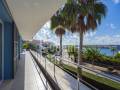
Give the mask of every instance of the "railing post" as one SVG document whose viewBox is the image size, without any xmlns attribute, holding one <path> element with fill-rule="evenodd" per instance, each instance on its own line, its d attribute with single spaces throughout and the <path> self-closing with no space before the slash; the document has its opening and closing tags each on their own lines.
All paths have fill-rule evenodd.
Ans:
<svg viewBox="0 0 120 90">
<path fill-rule="evenodd" d="M 45 57 L 45 71 L 46 69 L 46 55 Z"/>
<path fill-rule="evenodd" d="M 46 90 L 48 90 L 48 83 L 46 79 Z"/>
<path fill-rule="evenodd" d="M 78 87 L 78 90 L 80 90 L 79 81 L 80 81 L 79 70 L 78 71 L 77 77 L 78 85 L 77 83 Z M 79 64 L 77 64 L 77 69 L 79 69 Z"/>
<path fill-rule="evenodd" d="M 56 61 L 54 56 L 54 78 L 55 76 L 55 61 Z"/>
<path fill-rule="evenodd" d="M 39 61 L 38 55 L 38 51 L 37 54 L 37 58 Z"/>
</svg>

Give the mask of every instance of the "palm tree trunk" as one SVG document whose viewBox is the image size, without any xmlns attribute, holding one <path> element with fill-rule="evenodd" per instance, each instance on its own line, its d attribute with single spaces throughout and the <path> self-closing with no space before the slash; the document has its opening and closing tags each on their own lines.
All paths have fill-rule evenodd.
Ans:
<svg viewBox="0 0 120 90">
<path fill-rule="evenodd" d="M 114 49 L 113 52 L 113 58 L 115 54 L 115 53 Z"/>
<path fill-rule="evenodd" d="M 83 64 L 82 63 L 82 52 L 83 40 L 83 32 L 80 32 L 79 35 L 79 40 L 80 40 L 79 44 L 78 57 L 78 67 L 77 71 L 78 69 L 78 75 L 77 73 L 78 79 L 78 80 L 82 79 L 82 69 L 79 65 Z"/>
<path fill-rule="evenodd" d="M 62 62 L 62 34 L 60 37 L 60 65 Z"/>
</svg>

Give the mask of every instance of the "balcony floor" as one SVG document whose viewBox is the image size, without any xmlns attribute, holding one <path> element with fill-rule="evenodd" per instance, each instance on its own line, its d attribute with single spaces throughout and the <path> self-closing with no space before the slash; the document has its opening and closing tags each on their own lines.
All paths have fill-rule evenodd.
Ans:
<svg viewBox="0 0 120 90">
<path fill-rule="evenodd" d="M 18 63 L 17 71 L 15 75 L 15 78 L 12 80 L 7 80 L 3 82 L 0 86 L 0 90 L 52 90 L 49 85 L 47 81 L 44 76 L 40 70 L 37 66 L 35 62 L 29 52 L 25 51 L 27 52 L 22 53 L 21 55 L 21 59 Z M 63 90 L 77 90 L 77 80 L 75 79 L 71 76 L 62 70 L 60 68 L 56 67 L 56 71 L 54 74 L 53 69 L 53 64 L 49 62 L 48 61 L 47 59 L 46 62 L 47 60 L 46 66 L 47 66 L 46 68 L 48 72 L 60 87 Z M 83 84 L 81 83 L 80 83 L 80 90 L 92 90 Z M 45 63 L 45 61 L 44 63 L 45 59 L 39 56 L 39 59 L 41 63 L 43 66 L 44 68 Z"/>
<path fill-rule="evenodd" d="M 35 52 L 33 51 L 31 52 L 34 54 L 41 64 L 47 71 L 53 79 L 58 85 L 61 89 L 62 90 L 78 90 L 78 87 L 77 89 L 78 85 L 78 81 L 70 75 L 61 69 L 59 67 L 55 66 L 55 74 L 54 71 L 54 65 L 50 62 L 48 62 L 50 61 L 44 58 Z M 91 89 L 82 83 L 79 84 L 80 89 L 79 90 L 91 90 Z M 46 65 L 45 63 L 46 60 Z"/>
<path fill-rule="evenodd" d="M 23 54 L 22 52 L 21 58 L 20 62 L 19 60 L 17 71 L 14 79 L 12 80 L 7 80 L 3 82 L 0 86 L 0 90 L 46 90 L 47 87 L 49 89 L 47 90 L 51 90 L 48 84 L 47 83 L 47 82 L 42 73 L 39 71 L 39 74 L 36 68 L 36 66 L 32 59 L 32 58 L 29 52 L 24 52 Z"/>
</svg>

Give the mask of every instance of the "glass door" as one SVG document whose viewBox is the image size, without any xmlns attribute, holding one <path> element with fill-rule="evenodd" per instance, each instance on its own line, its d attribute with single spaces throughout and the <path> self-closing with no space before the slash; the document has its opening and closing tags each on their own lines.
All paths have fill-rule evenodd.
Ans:
<svg viewBox="0 0 120 90">
<path fill-rule="evenodd" d="M 2 79 L 2 24 L 0 22 L 0 82 Z"/>
</svg>

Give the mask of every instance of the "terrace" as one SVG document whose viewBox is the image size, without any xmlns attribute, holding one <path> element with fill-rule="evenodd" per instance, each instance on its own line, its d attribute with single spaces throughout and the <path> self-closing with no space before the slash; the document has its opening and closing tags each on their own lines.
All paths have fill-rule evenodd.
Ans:
<svg viewBox="0 0 120 90">
<path fill-rule="evenodd" d="M 44 73 L 46 72 L 42 72 L 38 65 L 37 64 L 34 59 L 31 55 L 30 52 L 26 51 L 22 53 L 21 54 L 21 58 L 19 62 L 15 78 L 12 80 L 5 80 L 2 84 L 0 88 L 0 90 L 47 90 L 45 89 L 50 90 L 54 90 L 54 88 L 53 87 L 57 88 L 57 86 L 53 86 L 53 83 L 52 84 L 48 81 L 49 75 L 48 77 L 44 76 Z M 55 66 L 55 73 L 54 70 L 54 65 L 48 61 L 47 60 L 45 65 L 45 61 L 44 58 L 38 55 L 37 57 L 39 57 L 39 60 L 42 66 L 43 67 L 45 68 L 46 66 L 46 70 L 50 75 L 57 85 L 59 86 L 60 90 L 77 90 L 77 84 L 79 82 L 70 75 L 64 71 L 59 68 Z M 79 83 L 80 90 L 82 89 L 83 90 L 91 90 L 90 88 L 85 85 L 81 83 Z M 36 53 L 34 52 L 33 53 L 36 57 Z"/>
<path fill-rule="evenodd" d="M 100 19 L 94 17 L 90 14 L 93 13 L 94 15 L 94 9 L 91 13 L 87 10 L 87 14 L 82 11 L 83 15 L 78 12 L 79 8 L 73 6 L 81 5 L 74 0 L 50 0 L 52 1 L 44 0 L 0 0 L 0 29 L 2 32 L 0 35 L 0 90 L 119 90 L 120 88 L 120 76 L 119 78 L 120 73 L 119 66 L 120 62 L 119 61 L 120 57 L 118 52 L 118 56 L 114 54 L 114 47 L 119 49 L 119 45 L 109 44 L 111 45 L 83 45 L 84 37 L 83 33 L 92 29 L 96 29 Z M 35 35 L 38 36 L 38 32 L 39 28 L 45 29 L 43 25 L 49 20 L 49 28 L 45 28 L 46 30 L 50 30 L 59 37 L 60 41 L 58 46 L 53 43 L 54 42 L 58 43 L 58 39 L 52 38 L 51 36 L 53 42 L 48 43 L 45 39 L 45 44 L 33 39 Z M 77 39 L 78 42 L 73 46 L 66 45 L 62 46 L 63 35 L 69 32 L 75 32 L 79 33 L 79 40 Z M 97 48 L 101 47 L 108 48 L 112 48 L 113 52 L 113 56 L 109 56 L 101 54 L 98 52 L 93 52 L 90 55 L 87 51 L 83 52 L 83 48 L 89 47 L 93 47 Z M 106 6 L 102 6 L 102 11 L 98 10 L 98 13 L 101 13 L 102 17 L 106 16 Z M 81 4 L 87 4 L 87 0 L 82 0 Z M 89 4 L 93 7 L 95 3 L 91 1 Z M 70 10 L 74 9 L 75 14 Z M 93 22 L 95 18 L 97 23 Z M 69 48 L 70 50 L 74 49 L 73 51 L 69 52 Z M 68 4 L 69 8 L 66 7 L 66 4 Z M 47 40 L 50 36 L 46 36 Z M 96 58 L 101 59 L 96 61 Z M 107 72 L 108 69 L 112 71 Z M 93 19 L 90 22 L 91 17 Z M 53 50 L 55 46 L 56 50 Z M 117 75 L 113 74 L 117 72 Z M 89 9 L 87 6 L 85 8 Z M 87 23 L 85 23 L 85 18 Z M 106 68 L 109 66 L 111 68 Z M 39 35 L 41 37 L 43 35 Z M 72 13 L 68 12 L 71 11 Z M 72 24 L 75 23 L 75 25 Z M 46 47 L 41 47 L 44 46 Z"/>
</svg>

